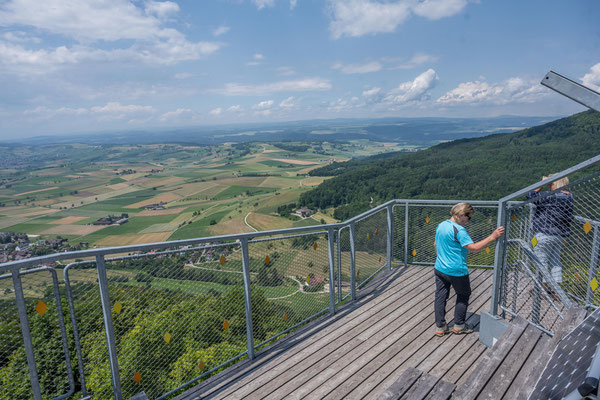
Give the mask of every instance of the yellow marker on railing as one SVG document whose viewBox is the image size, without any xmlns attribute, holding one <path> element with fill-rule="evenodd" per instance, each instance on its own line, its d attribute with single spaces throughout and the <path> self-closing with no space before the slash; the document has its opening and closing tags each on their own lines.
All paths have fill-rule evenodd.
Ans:
<svg viewBox="0 0 600 400">
<path fill-rule="evenodd" d="M 511 219 L 512 217 L 512 221 L 515 221 L 516 219 L 516 215 L 512 215 Z"/>
<path fill-rule="evenodd" d="M 378 235 L 378 230 L 376 227 L 375 234 L 376 235 Z"/>
<path fill-rule="evenodd" d="M 141 381 L 141 377 L 142 377 L 140 373 L 138 372 L 134 372 L 133 381 L 137 383 L 140 383 Z"/>
<path fill-rule="evenodd" d="M 430 219 L 428 215 L 425 220 L 427 224 L 430 222 Z"/>
<path fill-rule="evenodd" d="M 413 257 L 416 256 L 417 252 L 418 251 L 414 250 L 413 249 L 412 254 Z"/>
<path fill-rule="evenodd" d="M 592 227 L 590 222 L 588 221 L 583 225 L 583 229 L 586 234 L 587 234 L 591 231 Z"/>
<path fill-rule="evenodd" d="M 220 264 L 223 265 L 225 264 L 226 260 L 225 256 L 223 255 L 221 255 L 220 260 Z"/>
<path fill-rule="evenodd" d="M 593 278 L 590 283 L 590 287 L 591 287 L 593 291 L 595 291 L 597 290 L 599 285 L 597 280 L 595 279 L 597 278 Z"/>
<path fill-rule="evenodd" d="M 167 332 L 164 337 L 165 342 L 168 344 L 170 343 L 172 336 L 171 334 Z"/>
<path fill-rule="evenodd" d="M 288 318 L 287 313 L 284 313 L 283 318 L 284 321 L 287 321 Z"/>
<path fill-rule="evenodd" d="M 487 251 L 485 252 L 489 254 L 491 250 L 490 249 L 488 246 L 485 251 Z"/>
<path fill-rule="evenodd" d="M 41 300 L 39 300 L 35 308 L 36 311 L 42 316 L 44 315 L 47 309 L 47 305 Z"/>
<path fill-rule="evenodd" d="M 223 324 L 223 330 L 227 331 L 229 327 L 229 323 L 228 320 L 225 320 Z"/>
<path fill-rule="evenodd" d="M 265 265 L 269 265 L 270 263 L 270 259 L 268 255 L 267 255 L 265 259 Z"/>
<path fill-rule="evenodd" d="M 370 235 L 371 234 L 367 233 L 367 240 L 370 240 Z"/>
<path fill-rule="evenodd" d="M 201 370 L 205 368 L 205 363 L 204 361 L 200 361 L 198 365 L 199 369 L 201 369 Z"/>
<path fill-rule="evenodd" d="M 122 309 L 122 304 L 120 302 L 116 302 L 113 308 L 113 310 L 117 315 L 120 314 L 120 313 Z"/>
<path fill-rule="evenodd" d="M 316 252 L 317 249 L 317 242 L 314 242 L 314 243 L 313 247 Z"/>
<path fill-rule="evenodd" d="M 309 284 L 310 282 L 310 275 L 308 275 L 306 279 L 306 283 Z"/>
<path fill-rule="evenodd" d="M 537 238 L 534 236 L 531 240 L 532 247 L 535 248 L 537 246 L 538 242 Z"/>
</svg>

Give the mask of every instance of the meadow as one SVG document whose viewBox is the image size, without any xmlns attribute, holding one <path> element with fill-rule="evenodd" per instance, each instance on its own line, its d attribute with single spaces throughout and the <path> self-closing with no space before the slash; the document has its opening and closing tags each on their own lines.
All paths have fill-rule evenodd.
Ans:
<svg viewBox="0 0 600 400">
<path fill-rule="evenodd" d="M 401 150 L 399 145 L 356 140 L 343 143 L 311 142 L 285 143 L 278 147 L 276 143 L 227 143 L 217 146 L 202 145 L 190 146 L 176 144 L 108 145 L 97 146 L 81 144 L 28 147 L 30 163 L 0 171 L 0 231 L 28 233 L 31 242 L 58 237 L 68 238 L 71 243 L 87 242 L 91 248 L 193 238 L 310 225 L 336 221 L 329 214 L 321 214 L 305 219 L 279 216 L 276 211 L 279 206 L 296 202 L 301 194 L 322 183 L 328 177 L 308 177 L 308 171 L 336 161 L 344 161 L 354 156 Z M 121 225 L 92 225 L 100 217 L 127 214 L 128 222 Z M 160 205 L 160 209 L 145 209 L 152 204 Z M 15 149 L 15 155 L 26 151 Z M 37 151 L 41 158 L 31 157 Z M 56 156 L 43 158 L 44 153 Z"/>
</svg>

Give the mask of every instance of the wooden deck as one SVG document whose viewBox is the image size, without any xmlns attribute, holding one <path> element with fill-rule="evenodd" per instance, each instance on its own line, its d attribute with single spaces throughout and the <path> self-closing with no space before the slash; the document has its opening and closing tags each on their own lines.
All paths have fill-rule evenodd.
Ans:
<svg viewBox="0 0 600 400">
<path fill-rule="evenodd" d="M 487 349 L 478 339 L 479 312 L 489 309 L 493 271 L 477 269 L 470 272 L 472 292 L 467 321 L 475 326 L 475 333 L 467 335 L 447 335 L 441 338 L 434 335 L 433 301 L 434 297 L 434 276 L 432 267 L 409 266 L 384 275 L 360 293 L 358 301 L 340 308 L 334 317 L 324 317 L 300 330 L 279 344 L 259 353 L 254 361 L 244 361 L 178 396 L 177 399 L 313 399 L 376 399 L 410 368 L 415 368 L 422 372 L 450 383 L 460 386 L 477 366 Z M 447 320 L 452 322 L 455 296 L 453 291 L 447 306 Z"/>
</svg>

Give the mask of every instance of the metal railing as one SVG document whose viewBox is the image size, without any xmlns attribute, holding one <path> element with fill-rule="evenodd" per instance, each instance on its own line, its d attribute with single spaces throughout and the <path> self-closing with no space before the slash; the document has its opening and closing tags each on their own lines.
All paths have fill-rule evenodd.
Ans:
<svg viewBox="0 0 600 400">
<path fill-rule="evenodd" d="M 491 313 L 497 315 L 521 316 L 550 335 L 556 322 L 564 317 L 564 310 L 576 305 L 593 309 L 600 305 L 600 294 L 597 290 L 600 278 L 597 274 L 600 243 L 600 178 L 597 166 L 600 161 L 600 155 L 499 200 L 498 224 L 506 227 L 506 234 L 500 239 L 495 256 L 496 260 Z M 553 191 L 536 192 L 545 186 L 569 176 L 578 179 Z"/>
</svg>

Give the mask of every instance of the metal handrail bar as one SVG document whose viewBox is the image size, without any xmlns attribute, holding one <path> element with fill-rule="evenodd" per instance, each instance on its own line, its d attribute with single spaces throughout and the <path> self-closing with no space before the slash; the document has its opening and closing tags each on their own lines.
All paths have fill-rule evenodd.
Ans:
<svg viewBox="0 0 600 400">
<path fill-rule="evenodd" d="M 533 322 L 528 319 L 525 319 L 527 323 L 539 329 L 547 334 L 552 337 L 554 336 L 554 333 L 550 331 L 542 326 Z M 500 308 L 505 312 L 516 318 L 517 316 L 518 318 L 518 314 L 517 314 L 508 308 L 504 306 L 500 305 Z"/>
</svg>

